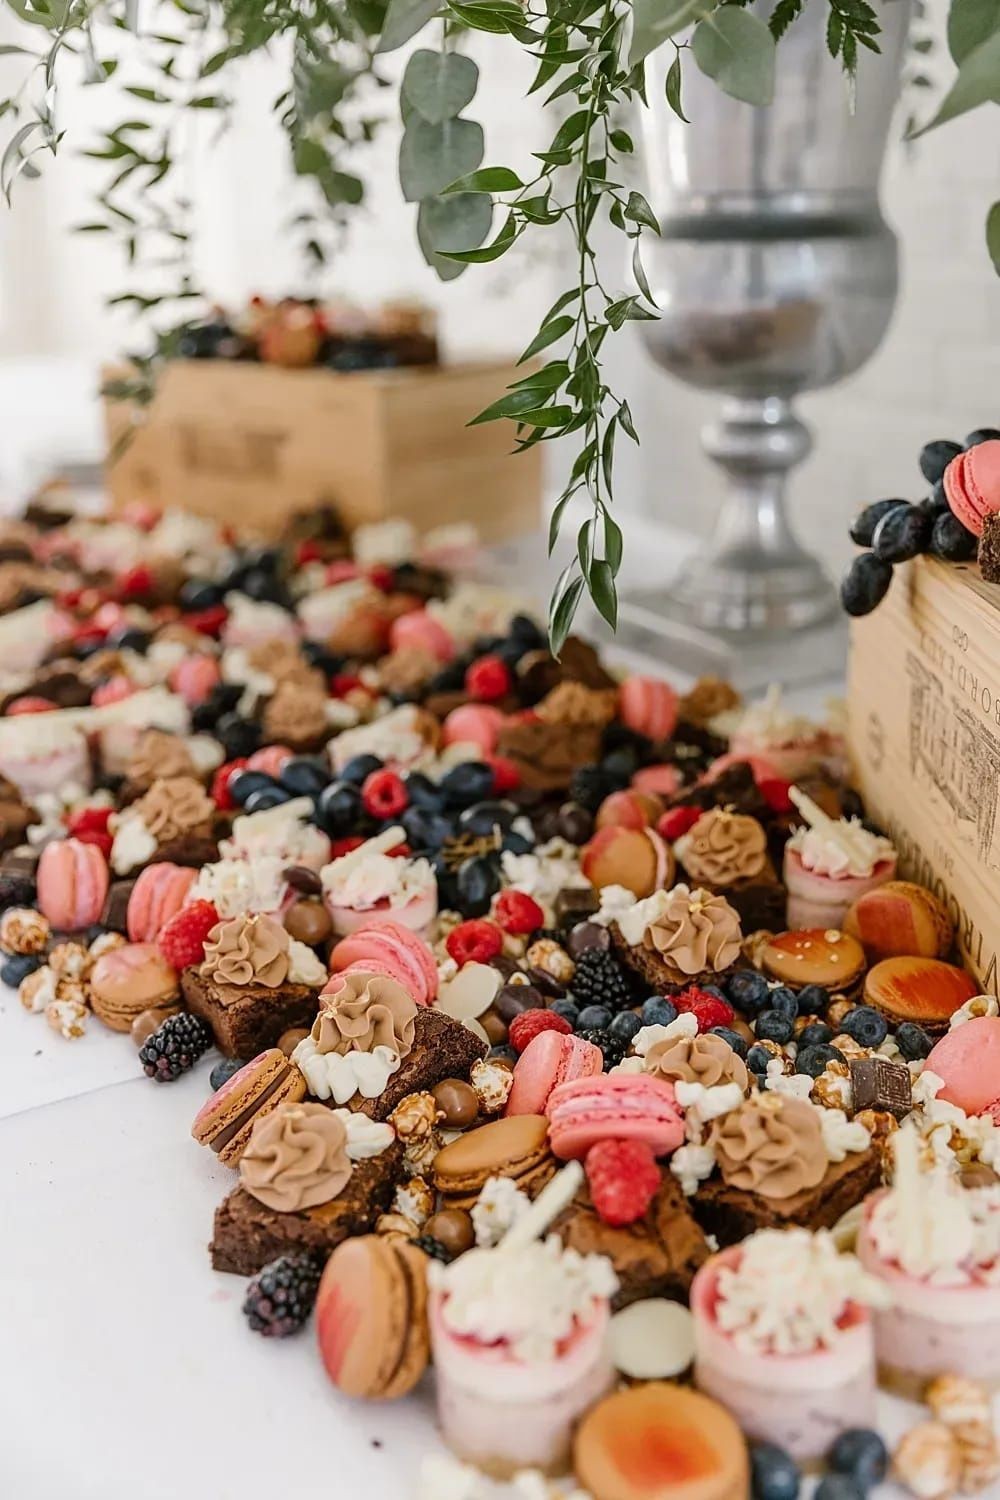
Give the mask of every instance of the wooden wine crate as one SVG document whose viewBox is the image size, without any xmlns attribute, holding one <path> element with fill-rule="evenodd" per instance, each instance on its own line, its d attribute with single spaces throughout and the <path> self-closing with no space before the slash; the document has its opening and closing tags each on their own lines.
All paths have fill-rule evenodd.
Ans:
<svg viewBox="0 0 1000 1500">
<path fill-rule="evenodd" d="M 467 423 L 526 371 L 500 362 L 343 373 L 320 369 L 293 370 L 240 362 L 177 360 L 166 365 L 147 415 L 123 449 L 119 440 L 134 421 L 130 403 L 105 399 L 108 446 L 107 486 L 116 508 L 137 499 L 186 509 L 269 535 L 280 535 L 292 513 L 325 502 L 335 504 L 348 526 L 402 516 L 422 530 L 459 521 L 474 523 L 486 542 L 532 530 L 538 524 L 541 492 L 541 446 L 512 457 L 513 429 L 504 421 L 469 427 Z M 108 369 L 104 380 L 119 378 L 127 371 Z"/>
<path fill-rule="evenodd" d="M 998 994 L 997 954 L 1000 942 L 1000 587 L 983 582 L 976 564 L 956 565 L 921 557 L 897 571 L 888 595 L 874 613 L 852 625 L 848 703 L 850 745 L 855 774 L 873 817 L 884 826 L 900 850 L 901 874 L 932 889 L 946 902 L 955 924 L 961 955 L 987 992 Z"/>
</svg>

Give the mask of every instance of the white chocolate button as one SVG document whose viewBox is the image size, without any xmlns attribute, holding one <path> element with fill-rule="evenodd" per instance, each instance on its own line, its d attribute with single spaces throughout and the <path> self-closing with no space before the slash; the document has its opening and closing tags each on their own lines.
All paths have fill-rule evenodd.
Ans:
<svg viewBox="0 0 1000 1500">
<path fill-rule="evenodd" d="M 683 1373 L 692 1362 L 694 1355 L 693 1316 L 683 1305 L 661 1298 L 653 1298 L 634 1303 L 614 1315 L 610 1324 L 612 1356 L 618 1370 L 629 1378 L 648 1380 L 671 1378 Z"/>
<path fill-rule="evenodd" d="M 454 1019 L 462 1021 L 479 1018 L 492 1004 L 503 982 L 499 971 L 487 965 L 472 962 L 467 964 L 449 981 L 441 985 L 435 1008 Z"/>
</svg>

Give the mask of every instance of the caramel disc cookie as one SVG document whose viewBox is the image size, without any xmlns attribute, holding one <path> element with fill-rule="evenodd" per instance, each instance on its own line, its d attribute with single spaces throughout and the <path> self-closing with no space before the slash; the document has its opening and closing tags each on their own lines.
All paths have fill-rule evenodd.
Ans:
<svg viewBox="0 0 1000 1500">
<path fill-rule="evenodd" d="M 858 939 L 840 930 L 819 928 L 784 932 L 772 938 L 763 949 L 760 961 L 766 976 L 794 989 L 815 984 L 836 992 L 848 992 L 864 974 L 866 963 L 864 950 Z"/>
<path fill-rule="evenodd" d="M 883 960 L 869 971 L 864 984 L 864 1000 L 894 1023 L 912 1020 L 931 1032 L 945 1030 L 953 1012 L 980 992 L 980 987 L 968 972 L 955 965 L 924 957 L 898 956 Z"/>
<path fill-rule="evenodd" d="M 954 938 L 954 928 L 945 906 L 931 891 L 914 883 L 903 881 L 890 881 L 860 896 L 849 909 L 844 919 L 844 931 L 860 940 L 871 962 L 895 956 L 942 958 L 949 952 Z"/>
</svg>

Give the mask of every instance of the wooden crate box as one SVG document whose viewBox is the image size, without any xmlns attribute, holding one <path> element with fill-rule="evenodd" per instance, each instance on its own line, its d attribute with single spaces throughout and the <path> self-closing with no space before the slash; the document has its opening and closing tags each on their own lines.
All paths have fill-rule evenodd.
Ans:
<svg viewBox="0 0 1000 1500">
<path fill-rule="evenodd" d="M 108 487 L 115 507 L 136 499 L 180 507 L 272 535 L 280 535 L 291 513 L 324 502 L 333 502 L 349 525 L 401 516 L 422 530 L 457 521 L 473 522 L 486 542 L 532 530 L 538 524 L 541 488 L 541 447 L 512 457 L 514 430 L 507 421 L 467 427 L 468 420 L 501 395 L 506 385 L 526 372 L 498 363 L 341 373 L 322 369 L 292 370 L 241 362 L 176 360 L 166 366 L 145 421 L 107 470 Z M 113 454 L 134 413 L 127 402 L 105 400 L 109 454 Z M 106 381 L 127 372 L 106 369 Z"/>
<path fill-rule="evenodd" d="M 987 992 L 998 994 L 997 956 L 1000 940 L 1000 587 L 984 583 L 975 564 L 957 565 L 921 558 L 897 570 L 888 597 L 873 614 L 852 625 L 848 704 L 850 745 L 855 774 L 873 817 L 884 826 L 900 850 L 901 876 L 923 883 L 945 900 L 955 923 L 961 955 Z"/>
</svg>

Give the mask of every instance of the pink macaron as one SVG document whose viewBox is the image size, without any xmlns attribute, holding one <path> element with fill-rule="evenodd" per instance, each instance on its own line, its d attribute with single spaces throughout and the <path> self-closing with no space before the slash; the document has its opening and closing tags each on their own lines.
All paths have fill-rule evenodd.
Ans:
<svg viewBox="0 0 1000 1500">
<path fill-rule="evenodd" d="M 633 775 L 631 785 L 634 790 L 644 793 L 670 798 L 680 790 L 682 783 L 681 773 L 676 766 L 668 764 L 656 764 L 638 769 Z"/>
<path fill-rule="evenodd" d="M 628 728 L 653 740 L 664 740 L 672 734 L 677 722 L 678 712 L 678 696 L 669 684 L 660 680 L 643 676 L 630 676 L 621 684 L 619 696 L 619 715 Z"/>
<path fill-rule="evenodd" d="M 77 931 L 98 922 L 104 907 L 110 881 L 108 865 L 102 852 L 96 845 L 71 838 L 47 844 L 42 852 L 37 871 L 37 894 L 39 907 L 56 931 Z"/>
<path fill-rule="evenodd" d="M 148 865 L 138 876 L 129 897 L 126 916 L 128 938 L 132 943 L 147 943 L 154 942 L 165 924 L 184 904 L 197 874 L 195 869 L 179 866 L 170 862 Z"/>
<path fill-rule="evenodd" d="M 206 700 L 214 687 L 221 681 L 220 667 L 214 657 L 201 653 L 194 653 L 182 659 L 171 672 L 168 679 L 170 687 L 180 696 L 189 707 L 195 707 Z"/>
<path fill-rule="evenodd" d="M 495 751 L 504 721 L 504 714 L 495 707 L 484 704 L 465 704 L 451 711 L 443 721 L 442 736 L 444 744 L 465 743 L 475 744 L 486 755 Z"/>
<path fill-rule="evenodd" d="M 418 650 L 429 654 L 442 664 L 448 663 L 455 655 L 455 643 L 447 629 L 423 608 L 405 613 L 393 621 L 389 633 L 389 643 L 392 650 Z"/>
<path fill-rule="evenodd" d="M 1000 511 L 1000 440 L 992 439 L 975 445 L 957 456 L 948 464 L 943 477 L 944 492 L 952 512 L 965 528 L 978 537 L 982 535 L 986 515 Z"/>
<path fill-rule="evenodd" d="M 255 752 L 248 758 L 247 769 L 258 771 L 275 777 L 279 776 L 287 761 L 292 758 L 294 753 L 289 747 L 282 745 L 268 745 Z"/>
<path fill-rule="evenodd" d="M 408 992 L 418 1005 L 431 1005 L 437 993 L 438 983 L 437 965 L 430 947 L 416 932 L 395 922 L 387 921 L 367 926 L 340 940 L 330 954 L 330 965 L 334 975 L 348 970 L 380 973 L 397 981 Z"/>
<path fill-rule="evenodd" d="M 665 1156 L 682 1144 L 685 1134 L 683 1113 L 676 1102 L 672 1084 L 668 1081 L 644 1074 L 614 1073 L 563 1083 L 553 1090 L 547 1106 L 550 1123 L 550 1143 L 554 1154 L 564 1159 L 583 1158 L 593 1144 L 610 1139 L 641 1141 L 649 1145 L 656 1156 Z"/>
<path fill-rule="evenodd" d="M 514 1067 L 512 1088 L 504 1111 L 508 1115 L 547 1114 L 549 1098 L 558 1086 L 600 1074 L 603 1067 L 603 1055 L 598 1047 L 579 1036 L 549 1030 L 538 1033 L 528 1044 Z"/>
<path fill-rule="evenodd" d="M 937 1041 L 926 1060 L 925 1071 L 935 1074 L 944 1080 L 944 1086 L 937 1097 L 956 1105 L 970 1115 L 994 1112 L 1000 1104 L 1000 1017 L 985 1016 L 974 1018 L 952 1029 Z"/>
</svg>

